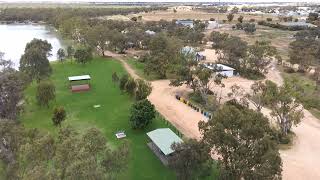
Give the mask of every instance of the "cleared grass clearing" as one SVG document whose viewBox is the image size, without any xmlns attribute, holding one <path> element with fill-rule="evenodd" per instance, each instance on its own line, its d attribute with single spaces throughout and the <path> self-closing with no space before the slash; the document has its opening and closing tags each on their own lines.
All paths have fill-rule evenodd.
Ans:
<svg viewBox="0 0 320 180">
<path fill-rule="evenodd" d="M 51 79 L 54 83 L 56 87 L 56 100 L 50 104 L 49 108 L 40 107 L 36 105 L 35 96 L 35 92 L 36 84 L 34 83 L 26 89 L 25 96 L 26 98 L 25 111 L 19 120 L 28 128 L 37 128 L 44 131 L 56 134 L 59 128 L 54 127 L 51 118 L 54 106 L 64 106 L 67 113 L 67 119 L 63 122 L 63 126 L 70 125 L 74 127 L 80 132 L 91 127 L 98 127 L 105 135 L 109 143 L 114 149 L 123 141 L 116 139 L 114 133 L 119 130 L 124 130 L 127 135 L 126 140 L 130 142 L 131 154 L 129 162 L 128 169 L 119 175 L 118 179 L 166 179 L 175 179 L 174 172 L 164 166 L 147 146 L 148 139 L 145 133 L 157 128 L 168 127 L 172 128 L 172 126 L 167 124 L 159 115 L 146 130 L 132 130 L 129 123 L 129 114 L 131 105 L 134 101 L 126 94 L 121 92 L 117 86 L 111 82 L 111 73 L 116 72 L 120 75 L 126 73 L 120 63 L 111 59 L 97 58 L 85 65 L 78 64 L 69 61 L 64 63 L 60 63 L 56 62 L 52 64 L 53 72 Z M 80 75 L 83 74 L 90 74 L 91 78 L 91 90 L 87 92 L 77 93 L 71 93 L 68 87 L 67 76 Z M 97 104 L 101 104 L 101 108 L 92 108 Z"/>
</svg>

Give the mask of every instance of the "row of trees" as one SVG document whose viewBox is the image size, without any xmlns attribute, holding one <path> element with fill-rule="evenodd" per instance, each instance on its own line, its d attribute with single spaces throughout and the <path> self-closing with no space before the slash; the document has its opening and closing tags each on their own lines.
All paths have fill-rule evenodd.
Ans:
<svg viewBox="0 0 320 180">
<path fill-rule="evenodd" d="M 149 100 L 145 99 L 148 97 L 151 92 L 152 88 L 150 83 L 145 81 L 141 79 L 136 80 L 126 74 L 122 75 L 120 79 L 115 71 L 112 75 L 112 79 L 113 83 L 119 85 L 120 90 L 127 92 L 130 96 L 135 97 L 136 102 L 132 105 L 129 120 L 130 124 L 133 129 L 143 129 L 147 127 L 152 121 L 155 117 L 156 115 L 156 111 L 154 105 L 149 102 Z"/>
</svg>

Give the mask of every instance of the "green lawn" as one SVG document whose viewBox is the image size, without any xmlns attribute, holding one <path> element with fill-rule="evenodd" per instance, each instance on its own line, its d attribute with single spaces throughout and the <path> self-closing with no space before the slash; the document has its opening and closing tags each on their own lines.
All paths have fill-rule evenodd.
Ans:
<svg viewBox="0 0 320 180">
<path fill-rule="evenodd" d="M 136 60 L 136 59 L 131 58 L 127 58 L 126 61 L 129 65 L 131 67 L 135 70 L 138 75 L 144 79 L 149 80 L 155 80 L 159 79 L 156 74 L 152 74 L 146 75 L 144 72 L 145 64 Z"/>
<path fill-rule="evenodd" d="M 133 101 L 129 96 L 120 92 L 119 88 L 114 85 L 111 80 L 111 75 L 114 71 L 120 74 L 126 73 L 119 62 L 108 59 L 97 58 L 88 64 L 84 65 L 77 64 L 73 62 L 57 63 L 52 63 L 53 71 L 51 78 L 56 87 L 56 100 L 51 104 L 49 108 L 42 108 L 36 105 L 35 98 L 35 82 L 28 87 L 25 93 L 26 100 L 25 111 L 21 116 L 20 120 L 27 128 L 36 128 L 56 134 L 58 129 L 51 122 L 52 109 L 56 106 L 64 106 L 67 112 L 67 118 L 63 125 L 71 125 L 80 131 L 84 130 L 91 127 L 97 127 L 105 134 L 109 144 L 115 147 L 120 144 L 122 140 L 117 140 L 114 133 L 119 130 L 125 130 L 127 135 L 126 139 L 130 142 L 131 150 L 131 155 L 128 170 L 119 175 L 119 179 L 175 179 L 174 172 L 162 165 L 162 164 L 146 145 L 147 141 L 147 137 L 145 133 L 156 128 L 169 127 L 160 117 L 154 120 L 152 124 L 145 130 L 131 130 L 128 119 L 131 105 Z M 88 92 L 76 93 L 71 93 L 68 87 L 67 76 L 90 74 L 91 78 L 91 85 L 92 89 Z M 92 107 L 99 103 L 101 107 L 97 109 Z"/>
</svg>

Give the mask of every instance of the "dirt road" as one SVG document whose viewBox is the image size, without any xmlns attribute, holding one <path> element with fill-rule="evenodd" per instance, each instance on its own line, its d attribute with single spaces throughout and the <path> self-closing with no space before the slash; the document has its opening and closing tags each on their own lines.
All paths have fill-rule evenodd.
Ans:
<svg viewBox="0 0 320 180">
<path fill-rule="evenodd" d="M 309 111 L 305 110 L 304 112 L 305 116 L 299 126 L 292 128 L 296 135 L 293 145 L 289 150 L 281 150 L 280 152 L 283 163 L 283 179 L 288 180 L 302 179 L 311 180 L 320 179 L 320 168 L 318 164 L 320 161 L 320 145 L 319 141 L 320 137 L 320 121 L 312 115 Z M 198 128 L 198 121 L 205 120 L 204 116 L 190 108 L 184 104 L 176 100 L 174 96 L 176 92 L 185 92 L 191 90 L 184 86 L 180 87 L 173 87 L 169 86 L 169 80 L 151 81 L 153 88 L 152 92 L 148 98 L 155 106 L 158 111 L 169 121 L 187 137 L 199 139 L 201 137 Z M 253 81 L 237 77 L 225 79 L 224 83 L 226 87 L 223 91 L 225 97 L 231 86 L 236 83 L 248 91 Z M 273 63 L 267 76 L 267 79 L 271 80 L 280 85 L 283 81 L 280 72 L 276 69 L 276 65 Z M 114 53 L 113 57 L 122 62 L 125 68 L 132 77 L 137 78 L 139 77 L 131 67 L 118 55 Z M 268 113 L 267 109 L 263 112 Z"/>
</svg>

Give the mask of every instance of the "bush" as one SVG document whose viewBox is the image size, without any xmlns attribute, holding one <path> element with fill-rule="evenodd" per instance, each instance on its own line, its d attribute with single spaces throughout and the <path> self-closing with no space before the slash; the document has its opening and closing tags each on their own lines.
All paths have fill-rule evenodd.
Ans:
<svg viewBox="0 0 320 180">
<path fill-rule="evenodd" d="M 149 94 L 150 96 L 150 94 L 152 90 L 151 84 L 150 83 L 140 79 L 138 79 L 136 83 L 137 85 L 137 89 L 135 94 L 136 96 L 136 100 L 141 100 L 146 99 Z"/>
<path fill-rule="evenodd" d="M 253 34 L 256 30 L 255 24 L 253 23 L 245 23 L 243 26 L 243 30 L 247 33 Z"/>
<path fill-rule="evenodd" d="M 125 83 L 125 88 L 126 92 L 132 96 L 136 95 L 135 94 L 135 92 L 137 85 L 134 79 L 130 77 L 129 77 L 126 84 Z"/>
<path fill-rule="evenodd" d="M 250 69 L 245 69 L 247 70 L 242 70 L 240 73 L 241 76 L 251 80 L 260 80 L 265 78 L 265 75 L 262 73 L 261 72 Z"/>
<path fill-rule="evenodd" d="M 248 20 L 251 22 L 255 22 L 256 20 L 252 18 L 253 19 Z"/>
<path fill-rule="evenodd" d="M 285 67 L 284 70 L 284 72 L 289 73 L 295 73 L 295 70 L 291 67 Z"/>
<path fill-rule="evenodd" d="M 237 30 L 242 30 L 243 28 L 243 24 L 241 23 L 237 23 L 235 27 Z"/>
<path fill-rule="evenodd" d="M 129 77 L 126 73 L 125 75 L 121 76 L 119 83 L 119 87 L 121 91 L 124 91 L 126 87 L 127 82 L 128 82 Z"/>
<path fill-rule="evenodd" d="M 131 127 L 134 129 L 142 129 L 149 125 L 155 117 L 155 113 L 156 113 L 154 106 L 147 99 L 143 99 L 145 100 L 138 101 L 132 105 L 131 110 L 130 119 Z"/>
<path fill-rule="evenodd" d="M 48 106 L 50 101 L 55 99 L 55 88 L 54 84 L 50 81 L 42 81 L 38 84 L 36 94 L 36 98 L 38 105 L 43 106 L 49 107 Z"/>
<path fill-rule="evenodd" d="M 81 47 L 77 48 L 74 54 L 74 57 L 77 63 L 85 64 L 85 63 L 89 62 L 92 58 L 92 52 L 91 48 L 87 47 Z"/>
<path fill-rule="evenodd" d="M 57 126 L 61 126 L 61 122 L 65 120 L 66 116 L 66 112 L 64 108 L 62 107 L 56 107 L 54 110 L 52 120 L 54 125 Z"/>
<path fill-rule="evenodd" d="M 267 21 L 270 22 L 274 19 L 271 18 L 266 18 Z"/>
</svg>

